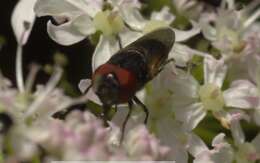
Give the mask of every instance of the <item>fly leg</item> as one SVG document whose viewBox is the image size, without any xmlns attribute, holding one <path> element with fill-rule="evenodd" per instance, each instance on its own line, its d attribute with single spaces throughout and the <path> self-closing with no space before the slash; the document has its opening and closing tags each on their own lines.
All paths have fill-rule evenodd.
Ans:
<svg viewBox="0 0 260 163">
<path fill-rule="evenodd" d="M 175 63 L 175 59 L 173 58 L 168 59 L 166 62 L 165 61 L 159 70 L 159 71 L 163 71 L 161 70 L 168 64 L 172 62 Z M 175 64 L 175 66 L 176 68 L 184 70 L 184 71 L 188 69 L 187 68 L 186 66 L 180 66 Z"/>
<path fill-rule="evenodd" d="M 177 69 L 180 69 L 189 73 L 190 73 L 191 69 L 196 66 L 196 65 L 190 62 L 189 63 L 188 61 L 187 66 L 180 66 L 175 64 L 175 66 Z M 162 66 L 161 66 L 156 74 L 159 74 L 163 69 L 166 65 L 172 62 L 176 63 L 175 62 L 174 58 L 170 58 L 170 59 L 163 63 Z"/>
<path fill-rule="evenodd" d="M 114 113 L 116 113 L 118 109 L 117 103 L 114 108 Z"/>
<path fill-rule="evenodd" d="M 144 124 L 147 124 L 149 115 L 149 111 L 145 105 L 135 96 L 134 95 L 133 99 L 136 104 L 140 105 L 143 110 L 145 113 L 145 117 Z"/>
<path fill-rule="evenodd" d="M 124 138 L 125 130 L 127 122 L 129 119 L 131 115 L 133 107 L 133 102 L 131 99 L 128 103 L 129 107 L 129 110 L 127 115 L 124 121 L 122 126 L 121 133 L 122 134 L 120 140 L 120 144 L 121 144 Z"/>
<path fill-rule="evenodd" d="M 119 35 L 116 35 L 117 41 L 118 39 L 119 48 L 122 49 L 123 48 L 122 41 Z"/>
</svg>

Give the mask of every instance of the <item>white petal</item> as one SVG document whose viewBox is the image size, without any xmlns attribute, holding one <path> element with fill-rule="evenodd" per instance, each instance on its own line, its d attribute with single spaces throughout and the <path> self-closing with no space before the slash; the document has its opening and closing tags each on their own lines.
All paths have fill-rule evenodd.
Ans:
<svg viewBox="0 0 260 163">
<path fill-rule="evenodd" d="M 142 36 L 142 33 L 141 32 L 137 32 L 126 29 L 123 30 L 123 31 L 119 33 L 119 34 L 121 41 L 123 47 L 124 47 L 131 43 L 135 41 L 140 37 Z"/>
<path fill-rule="evenodd" d="M 254 84 L 246 80 L 240 80 L 232 82 L 231 86 L 228 90 L 224 91 L 224 97 L 226 105 L 230 107 L 245 108 L 243 109 L 255 108 L 260 104 L 260 100 L 258 95 L 258 91 Z"/>
<path fill-rule="evenodd" d="M 232 148 L 229 146 L 224 146 L 223 148 L 215 150 L 216 149 L 214 149 L 210 151 L 205 151 L 201 153 L 198 157 L 196 157 L 193 163 L 232 163 L 234 154 Z"/>
<path fill-rule="evenodd" d="M 141 5 L 139 1 L 137 0 L 119 0 L 121 1 L 115 0 L 109 0 L 119 12 L 119 13 L 122 17 L 125 23 L 126 23 L 132 28 L 136 30 L 142 31 L 145 25 L 148 20 L 147 20 L 141 15 L 140 10 Z"/>
<path fill-rule="evenodd" d="M 174 110 L 176 115 L 176 119 L 181 121 L 182 123 L 183 121 L 184 128 L 190 131 L 194 129 L 201 121 L 206 115 L 206 111 L 204 109 L 202 104 L 200 103 L 194 103 L 192 104 L 178 108 L 175 108 Z"/>
<path fill-rule="evenodd" d="M 95 16 L 97 12 L 102 11 L 103 1 L 104 0 L 64 0 L 70 3 L 72 5 L 73 5 L 82 11 L 86 13 L 90 16 L 93 17 Z"/>
<path fill-rule="evenodd" d="M 142 102 L 145 103 L 145 99 L 147 95 L 146 91 L 145 90 L 144 88 L 143 90 L 141 90 L 136 93 L 136 97 Z"/>
<path fill-rule="evenodd" d="M 94 26 L 93 22 L 89 16 L 85 14 L 83 15 L 81 15 L 76 18 L 72 21 L 72 27 L 70 28 L 75 29 L 78 31 L 83 35 L 87 36 L 96 32 L 96 30 Z"/>
<path fill-rule="evenodd" d="M 195 78 L 192 75 L 188 74 L 180 74 L 178 75 L 177 75 L 170 89 L 173 93 L 174 98 L 179 101 L 184 101 L 183 98 L 184 100 L 189 102 L 195 100 L 193 99 L 197 100 L 198 96 L 198 92 L 199 84 Z"/>
<path fill-rule="evenodd" d="M 49 15 L 52 16 L 65 15 L 69 15 L 74 12 L 79 12 L 79 10 L 74 6 L 67 2 L 63 0 L 37 0 L 37 1 L 34 7 L 34 10 L 37 15 L 37 16 L 42 17 L 40 16 L 45 16 Z"/>
<path fill-rule="evenodd" d="M 187 62 L 190 61 L 193 56 L 193 54 L 189 52 L 185 49 L 189 48 L 185 45 L 179 44 L 176 43 L 169 54 L 169 58 L 174 58 L 175 61 L 178 66 L 186 66 Z"/>
<path fill-rule="evenodd" d="M 216 85 L 220 88 L 221 88 L 227 72 L 227 66 L 225 65 L 224 64 L 222 60 L 217 60 L 212 57 L 210 59 L 209 57 L 204 59 L 204 83 L 212 83 Z"/>
<path fill-rule="evenodd" d="M 228 4 L 228 9 L 233 10 L 231 9 L 235 9 L 235 5 L 233 4 L 235 4 L 234 0 L 226 0 L 227 6 Z"/>
<path fill-rule="evenodd" d="M 87 89 L 91 84 L 91 80 L 89 79 L 83 79 L 81 80 L 80 81 L 80 82 L 78 86 L 80 91 L 82 92 L 80 93 L 85 93 L 85 92 Z"/>
<path fill-rule="evenodd" d="M 118 42 L 115 38 L 111 37 L 100 36 L 99 42 L 97 46 L 96 47 L 95 51 L 92 58 L 92 69 L 93 71 L 102 64 L 109 60 L 109 58 L 113 55 L 119 50 L 119 46 Z"/>
<path fill-rule="evenodd" d="M 36 2 L 36 0 L 20 0 L 15 7 L 13 12 L 12 14 L 11 21 L 12 27 L 14 31 L 16 38 L 17 42 L 22 45 L 26 43 L 27 41 L 33 26 L 35 19 L 35 14 L 33 10 L 34 5 Z"/>
<path fill-rule="evenodd" d="M 122 16 L 124 21 L 132 28 L 136 30 L 142 31 L 142 30 L 145 26 L 148 21 L 142 16 L 140 12 L 137 8 L 127 7 L 124 7 L 120 8 L 121 17 Z"/>
<path fill-rule="evenodd" d="M 64 45 L 66 46 L 74 44 L 84 39 L 86 36 L 81 34 L 74 29 L 72 28 L 71 21 L 68 22 L 61 25 L 55 26 L 57 25 L 52 24 L 50 20 L 47 24 L 47 31 L 49 35 L 53 40 L 62 45 Z"/>
<path fill-rule="evenodd" d="M 175 41 L 178 42 L 182 42 L 187 40 L 196 35 L 200 33 L 200 28 L 196 22 L 192 21 L 193 28 L 187 31 L 184 31 L 173 28 L 173 29 L 175 33 Z"/>
<path fill-rule="evenodd" d="M 223 133 L 221 133 L 217 135 L 217 137 L 216 135 L 212 141 L 212 145 L 213 147 L 217 147 L 221 144 L 225 143 L 224 137 L 225 139 L 225 134 Z"/>
<path fill-rule="evenodd" d="M 240 121 L 238 120 L 244 120 L 248 122 L 250 121 L 250 117 L 249 116 L 245 111 L 237 109 L 233 109 L 228 112 L 230 118 L 230 122 L 236 120 Z"/>
<path fill-rule="evenodd" d="M 164 144 L 170 147 L 173 154 L 171 156 L 170 160 L 173 160 L 179 163 L 187 163 L 188 159 L 188 155 L 186 150 L 186 146 L 189 140 L 188 141 L 188 137 L 187 133 L 185 133 L 181 127 L 181 125 L 171 118 L 170 117 L 166 117 L 157 122 L 156 125 L 156 134 L 160 140 L 162 144 Z M 181 138 L 182 140 L 182 141 L 180 140 Z M 186 141 L 184 140 L 187 139 Z"/>
<path fill-rule="evenodd" d="M 58 43 L 62 45 L 71 45 L 80 41 L 84 39 L 86 36 L 91 34 L 95 32 L 95 29 L 91 20 L 90 16 L 79 10 L 76 6 L 80 4 L 80 1 L 74 2 L 74 3 L 66 1 L 61 0 L 63 1 L 57 0 L 58 1 L 42 0 L 38 0 L 35 6 L 35 12 L 36 12 L 38 16 L 44 16 L 48 15 L 53 16 L 53 17 L 59 25 L 55 25 L 53 24 L 49 21 L 47 25 L 47 30 L 51 38 Z"/>
<path fill-rule="evenodd" d="M 207 24 L 205 25 L 203 25 L 202 30 L 202 32 L 205 38 L 211 41 L 215 41 L 216 39 L 217 32 L 215 28 Z"/>
<path fill-rule="evenodd" d="M 174 21 L 175 17 L 170 11 L 170 8 L 167 6 L 164 7 L 160 10 L 162 11 L 157 12 L 153 12 L 151 16 L 151 19 L 154 20 L 164 21 L 165 22 L 169 25 Z"/>
<path fill-rule="evenodd" d="M 35 6 L 35 11 L 37 14 L 37 16 L 44 16 L 48 15 L 53 16 L 64 14 L 66 13 L 66 15 L 74 12 L 78 12 L 85 13 L 92 17 L 94 17 L 96 13 L 102 10 L 102 6 L 103 2 L 102 0 L 94 0 L 96 1 L 90 0 L 76 0 L 78 1 L 70 0 L 54 0 L 56 1 L 50 0 L 38 0 Z"/>
<path fill-rule="evenodd" d="M 260 56 L 258 55 L 250 55 L 245 57 L 247 57 L 247 63 L 246 61 L 248 73 L 250 78 L 251 78 L 253 82 L 260 86 Z M 260 24 L 257 24 L 257 29 L 259 29 Z M 260 31 L 258 36 L 255 37 L 259 37 L 260 35 Z M 252 33 L 255 34 L 255 32 Z M 243 66 L 245 66 L 244 64 Z"/>
<path fill-rule="evenodd" d="M 190 138 L 189 144 L 189 148 L 188 149 L 190 154 L 194 157 L 195 157 L 199 154 L 205 151 L 208 151 L 209 150 L 207 146 L 200 137 L 194 134 L 192 134 Z"/>
<path fill-rule="evenodd" d="M 253 139 L 252 143 L 256 149 L 256 150 L 259 154 L 260 150 L 260 133 L 258 133 L 256 137 Z"/>
<path fill-rule="evenodd" d="M 91 80 L 89 79 L 82 79 L 78 85 L 79 89 L 80 89 L 81 93 L 86 93 L 87 88 L 91 85 Z M 96 103 L 97 104 L 102 105 L 101 101 L 100 100 L 96 94 L 93 90 L 91 87 L 87 93 L 87 98 L 92 101 Z"/>
<path fill-rule="evenodd" d="M 255 122 L 259 127 L 260 125 L 260 108 L 256 108 L 253 113 L 253 118 Z"/>
<path fill-rule="evenodd" d="M 140 114 L 140 111 L 135 109 L 136 110 L 133 110 L 129 119 L 127 122 L 124 133 L 125 135 L 135 127 L 138 125 L 142 124 L 144 120 L 144 118 L 143 114 Z M 121 129 L 122 127 L 124 122 L 129 111 L 128 105 L 119 105 L 117 111 L 111 120 L 115 125 L 120 126 Z"/>
<path fill-rule="evenodd" d="M 194 159 L 193 163 L 215 163 L 211 160 L 210 155 L 210 151 L 204 151 L 204 152 L 199 155 L 199 156 Z"/>
<path fill-rule="evenodd" d="M 90 89 L 87 94 L 88 99 L 99 105 L 102 105 L 102 103 L 98 96 L 96 94 L 93 90 L 94 89 Z"/>
<path fill-rule="evenodd" d="M 224 140 L 224 136 L 226 136 L 222 133 L 220 133 L 213 139 L 212 144 L 214 148 L 211 150 L 210 151 L 208 150 L 203 151 L 195 157 L 194 163 L 232 163 L 233 159 L 233 149 L 230 147 L 232 146 L 225 141 Z"/>
<path fill-rule="evenodd" d="M 173 96 L 176 101 L 173 102 L 176 104 L 176 107 L 180 106 L 184 104 L 185 105 L 190 104 L 190 102 L 193 102 L 197 100 L 198 96 L 198 92 L 199 84 L 195 78 L 192 75 L 188 74 L 181 74 L 177 75 L 170 88 L 170 89 L 173 93 Z"/>
<path fill-rule="evenodd" d="M 199 51 L 191 48 L 183 44 L 177 43 L 175 43 L 173 48 L 172 49 L 169 54 L 169 58 L 173 58 L 175 59 L 175 63 L 180 66 L 186 66 L 187 62 L 191 60 L 194 55 L 196 55 L 204 57 L 208 57 L 212 58 L 210 54 Z"/>
<path fill-rule="evenodd" d="M 241 123 L 237 120 L 233 120 L 231 123 L 231 132 L 233 137 L 236 144 L 236 145 L 240 145 L 240 144 L 244 143 L 245 139 L 245 136 L 240 124 Z"/>
<path fill-rule="evenodd" d="M 116 125 L 112 122 L 108 122 L 108 123 L 110 127 L 109 129 L 110 129 L 109 131 L 110 135 L 109 133 L 109 138 L 108 143 L 115 146 L 119 146 L 120 144 L 121 131 L 119 126 Z"/>
<path fill-rule="evenodd" d="M 109 4 L 110 3 L 115 7 L 120 7 L 125 6 L 139 8 L 141 7 L 141 2 L 140 4 L 139 0 L 108 0 Z"/>
<path fill-rule="evenodd" d="M 202 33 L 206 39 L 207 39 L 211 41 L 215 41 L 217 36 L 217 32 L 215 28 L 211 25 L 210 26 L 210 21 L 215 21 L 216 17 L 216 16 L 215 12 L 214 14 L 210 13 L 206 13 L 202 14 L 201 18 L 199 24 L 200 22 L 200 28 L 201 26 Z"/>
</svg>

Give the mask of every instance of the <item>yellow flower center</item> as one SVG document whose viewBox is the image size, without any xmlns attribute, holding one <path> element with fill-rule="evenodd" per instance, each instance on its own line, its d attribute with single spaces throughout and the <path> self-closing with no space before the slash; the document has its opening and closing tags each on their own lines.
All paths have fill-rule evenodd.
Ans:
<svg viewBox="0 0 260 163">
<path fill-rule="evenodd" d="M 118 13 L 116 12 L 112 12 L 109 10 L 105 10 L 107 11 L 101 11 L 96 14 L 93 21 L 94 21 L 94 24 L 97 30 L 100 30 L 103 34 L 107 36 L 114 35 L 122 31 L 124 24 L 122 19 Z"/>
<path fill-rule="evenodd" d="M 240 36 L 237 31 L 231 29 L 226 27 L 222 27 L 221 29 L 220 27 L 219 38 L 225 38 L 229 40 L 231 44 L 229 45 L 232 47 L 230 47 L 233 52 L 238 55 L 238 56 L 232 56 L 235 57 L 239 57 L 239 55 L 244 49 L 246 45 L 245 41 L 242 41 L 240 37 Z"/>
<path fill-rule="evenodd" d="M 206 110 L 217 111 L 221 110 L 224 106 L 225 105 L 223 96 L 221 91 L 219 87 L 213 84 L 209 83 L 200 87 L 199 92 L 199 96 Z"/>
</svg>

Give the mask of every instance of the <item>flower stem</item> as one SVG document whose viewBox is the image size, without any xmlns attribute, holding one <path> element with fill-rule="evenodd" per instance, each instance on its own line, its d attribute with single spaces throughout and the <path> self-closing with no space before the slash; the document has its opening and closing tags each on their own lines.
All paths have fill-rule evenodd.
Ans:
<svg viewBox="0 0 260 163">
<path fill-rule="evenodd" d="M 244 28 L 247 28 L 248 27 L 257 20 L 260 16 L 260 9 L 258 9 L 255 13 L 250 16 L 244 23 Z"/>
<path fill-rule="evenodd" d="M 27 118 L 37 111 L 41 105 L 48 96 L 53 90 L 60 80 L 63 71 L 62 70 L 60 67 L 56 67 L 54 72 L 50 79 L 46 85 L 44 89 L 37 97 L 28 108 L 28 109 L 24 115 L 25 119 Z"/>
<path fill-rule="evenodd" d="M 16 54 L 16 79 L 18 88 L 20 92 L 24 92 L 24 85 L 22 64 L 22 53 L 23 47 L 22 45 L 18 43 Z"/>
</svg>

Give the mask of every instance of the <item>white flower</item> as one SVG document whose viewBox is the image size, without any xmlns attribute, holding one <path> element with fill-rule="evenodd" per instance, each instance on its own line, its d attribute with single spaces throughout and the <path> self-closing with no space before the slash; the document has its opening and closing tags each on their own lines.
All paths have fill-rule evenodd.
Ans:
<svg viewBox="0 0 260 163">
<path fill-rule="evenodd" d="M 124 143 L 125 148 L 129 149 L 128 150 L 128 153 L 130 157 L 133 156 L 138 160 L 155 160 L 156 158 L 160 160 L 163 159 L 165 159 L 170 150 L 171 149 L 165 146 L 161 146 L 158 140 L 152 135 L 151 136 L 145 126 L 139 126 L 139 127 L 132 129 L 128 134 L 126 139 Z"/>
<path fill-rule="evenodd" d="M 118 130 L 118 126 L 114 126 L 111 122 L 112 128 L 107 128 L 103 126 L 102 121 L 89 112 L 74 111 L 67 116 L 65 121 L 55 120 L 53 119 L 48 122 L 48 126 L 35 126 L 30 134 L 30 139 L 41 145 L 48 154 L 52 154 L 56 157 L 60 155 L 62 160 L 101 160 L 117 160 L 115 161 L 124 160 L 156 160 L 165 159 L 169 151 L 169 148 L 161 145 L 159 141 L 152 135 L 148 131 L 145 126 L 138 126 L 129 133 L 121 146 L 118 144 L 111 144 L 111 138 L 116 139 Z"/>
<path fill-rule="evenodd" d="M 194 129 L 198 124 L 206 115 L 208 111 L 212 111 L 216 118 L 220 120 L 223 126 L 229 128 L 226 118 L 222 116 L 226 114 L 224 108 L 225 106 L 229 107 L 233 107 L 243 109 L 249 109 L 258 106 L 259 97 L 256 93 L 256 89 L 253 84 L 246 80 L 234 81 L 229 89 L 225 90 L 222 92 L 221 88 L 226 75 L 227 67 L 221 60 L 216 60 L 212 58 L 204 58 L 204 83 L 201 87 L 193 76 L 189 75 L 177 76 L 171 88 L 173 92 L 173 103 L 174 105 L 173 110 L 176 114 L 176 118 L 182 122 L 183 122 L 187 129 L 190 130 Z"/>
<path fill-rule="evenodd" d="M 258 134 L 251 142 L 247 142 L 245 139 L 245 135 L 240 125 L 240 120 L 247 118 L 248 117 L 243 117 L 243 113 L 238 116 L 238 118 L 232 120 L 231 123 L 231 127 L 232 135 L 234 139 L 234 144 L 236 147 L 235 155 L 235 159 L 237 163 L 252 163 L 258 160 L 260 160 L 260 147 L 259 149 L 260 141 L 260 136 L 259 132 Z"/>
<path fill-rule="evenodd" d="M 233 59 L 239 57 L 243 54 L 243 51 L 247 44 L 245 40 L 245 33 L 248 29 L 257 19 L 260 15 L 260 10 L 256 8 L 256 11 L 252 13 L 253 9 L 258 5 L 259 5 L 259 1 L 253 1 L 247 6 L 243 9 L 238 11 L 235 10 L 234 0 L 227 1 L 222 1 L 222 7 L 218 9 L 218 13 L 204 13 L 201 17 L 200 23 L 202 30 L 202 32 L 207 39 L 211 41 L 213 46 L 220 50 L 221 54 L 225 60 Z M 223 7 L 227 2 L 227 8 Z M 211 25 L 212 22 L 216 25 Z"/>
<path fill-rule="evenodd" d="M 220 133 L 213 139 L 212 144 L 213 149 L 209 149 L 205 143 L 199 138 L 198 137 L 194 137 L 191 141 L 192 141 L 192 145 L 189 150 L 190 152 L 195 158 L 193 162 L 196 163 L 232 163 L 232 162 L 234 158 L 233 150 L 230 144 L 224 140 L 225 134 L 221 133 Z"/>
<path fill-rule="evenodd" d="M 50 0 L 37 0 L 34 9 L 37 16 L 45 16 L 49 15 L 52 16 L 58 25 L 54 25 L 50 20 L 47 24 L 47 30 L 51 38 L 60 44 L 65 45 L 69 45 L 73 44 L 82 40 L 87 36 L 94 33 L 96 30 L 92 19 L 96 14 L 102 10 L 103 0 L 90 1 L 92 0 L 83 1 L 61 0 L 54 1 Z"/>
<path fill-rule="evenodd" d="M 47 30 L 51 38 L 60 44 L 65 45 L 70 45 L 78 42 L 97 31 L 101 31 L 104 38 L 99 40 L 100 44 L 105 44 L 101 41 L 108 41 L 107 44 L 110 44 L 109 41 L 115 41 L 114 35 L 118 35 L 125 27 L 124 23 L 125 23 L 132 27 L 138 25 L 145 23 L 145 22 L 138 10 L 141 4 L 137 1 L 117 0 L 109 0 L 106 4 L 101 0 L 94 0 L 96 1 L 89 0 L 83 1 L 61 0 L 57 1 L 45 0 L 38 0 L 35 6 L 35 11 L 38 16 L 45 16 L 49 15 L 52 16 L 58 25 L 54 25 L 50 20 L 47 25 Z M 110 6 L 103 10 L 103 7 L 108 5 Z M 117 40 L 115 44 L 118 44 Z"/>
</svg>

